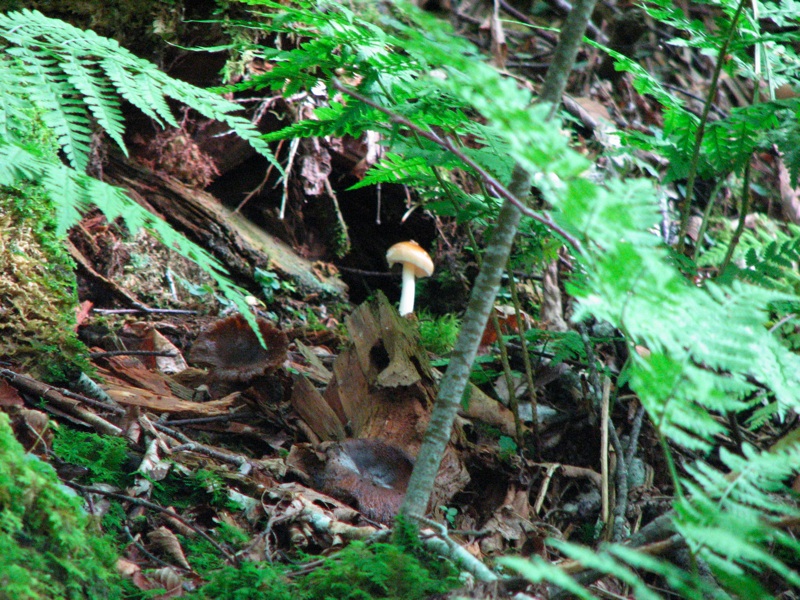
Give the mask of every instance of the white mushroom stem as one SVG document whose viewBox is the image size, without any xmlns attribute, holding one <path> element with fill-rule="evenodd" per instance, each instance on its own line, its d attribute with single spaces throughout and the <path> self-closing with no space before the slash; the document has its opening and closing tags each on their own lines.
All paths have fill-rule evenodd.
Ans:
<svg viewBox="0 0 800 600">
<path fill-rule="evenodd" d="M 404 316 L 413 312 L 414 308 L 415 294 L 415 266 L 410 263 L 403 263 L 401 296 L 399 306 L 399 312 L 400 316 Z"/>
</svg>

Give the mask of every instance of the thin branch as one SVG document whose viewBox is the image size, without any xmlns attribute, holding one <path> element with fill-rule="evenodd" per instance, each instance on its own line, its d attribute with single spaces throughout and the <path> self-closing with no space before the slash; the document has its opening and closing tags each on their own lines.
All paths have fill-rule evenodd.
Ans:
<svg viewBox="0 0 800 600">
<path fill-rule="evenodd" d="M 103 314 L 160 314 L 183 315 L 197 315 L 199 311 L 183 309 L 170 309 L 150 308 L 144 307 L 146 308 L 122 309 L 114 309 L 92 308 L 92 312 Z"/>
<path fill-rule="evenodd" d="M 691 160 L 684 198 L 684 206 L 682 211 L 677 251 L 683 253 L 685 246 L 685 239 L 691 214 L 691 207 L 693 196 L 693 190 L 697 174 L 701 145 L 709 115 L 717 89 L 722 68 L 729 46 L 736 31 L 736 26 L 747 0 L 740 0 L 739 4 L 730 24 L 730 30 L 718 53 L 715 67 L 703 111 L 695 135 L 693 153 Z"/>
<path fill-rule="evenodd" d="M 176 520 L 197 533 L 211 544 L 224 556 L 234 564 L 238 563 L 236 557 L 223 547 L 204 531 L 177 513 L 171 508 L 167 508 L 149 501 L 139 498 L 118 493 L 81 485 L 71 481 L 65 480 L 61 480 L 64 484 L 84 494 L 98 494 L 119 500 L 133 503 L 162 513 Z"/>
<path fill-rule="evenodd" d="M 343 85 L 334 78 L 331 83 L 333 88 L 387 115 L 391 122 L 407 127 L 422 137 L 436 144 L 452 153 L 477 173 L 487 185 L 491 189 L 500 197 L 508 201 L 518 209 L 522 214 L 543 224 L 559 235 L 577 251 L 581 250 L 581 245 L 579 241 L 554 222 L 549 215 L 540 213 L 527 206 L 500 182 L 462 151 L 449 139 L 427 130 L 423 129 L 406 118 L 381 105 L 361 94 Z"/>
<path fill-rule="evenodd" d="M 747 214 L 750 206 L 750 172 L 751 174 L 750 162 L 748 162 L 745 168 L 744 179 L 742 187 L 742 196 L 740 214 L 738 224 L 727 250 L 725 257 L 718 272 L 723 273 L 729 265 L 735 250 L 740 240 L 745 227 Z"/>
<path fill-rule="evenodd" d="M 134 350 L 118 350 L 114 351 L 90 352 L 88 357 L 92 359 L 119 356 L 143 356 L 166 357 L 170 357 L 174 358 L 180 355 L 174 351 L 156 351 Z"/>
<path fill-rule="evenodd" d="M 409 516 L 420 516 L 426 513 L 435 481 L 469 377 L 486 324 L 490 315 L 524 210 L 530 210 L 517 198 L 530 196 L 532 184 L 530 173 L 517 163 L 512 171 L 509 191 L 502 187 L 495 187 L 495 191 L 506 190 L 492 237 L 483 257 L 483 264 L 473 285 L 463 323 L 447 369 L 440 383 L 439 390 L 422 443 L 419 449 L 400 513 Z M 559 104 L 570 71 L 571 71 L 596 0 L 576 0 L 574 9 L 567 18 L 539 99 L 542 103 Z M 452 143 L 428 132 L 419 131 L 420 136 L 434 136 L 436 143 L 455 153 Z M 549 218 L 533 213 L 540 222 L 544 222 L 555 231 L 566 233 L 554 225 Z M 486 182 L 493 186 L 496 182 L 491 176 Z M 564 240 L 573 240 L 571 236 L 565 235 Z M 398 117 L 389 113 L 392 118 Z"/>
<path fill-rule="evenodd" d="M 601 420 L 601 440 L 600 451 L 601 473 L 601 518 L 607 530 L 610 517 L 609 469 L 608 436 L 609 438 L 609 416 L 610 408 L 609 404 L 610 392 L 610 378 L 605 377 L 600 408 Z"/>
<path fill-rule="evenodd" d="M 182 442 L 182 445 L 171 448 L 172 452 L 182 451 L 197 452 L 237 466 L 241 469 L 250 464 L 247 458 L 243 456 L 220 451 L 207 445 L 196 442 L 184 434 L 176 430 L 156 422 L 152 424 L 156 429 Z"/>
<path fill-rule="evenodd" d="M 609 417 L 608 424 L 608 432 L 611 444 L 615 451 L 617 457 L 615 477 L 616 492 L 615 499 L 615 505 L 613 513 L 612 541 L 619 542 L 628 537 L 627 524 L 626 518 L 628 499 L 628 493 L 629 489 L 628 484 L 629 470 L 625 455 L 625 450 L 620 440 L 613 422 Z M 607 383 L 611 380 L 606 378 Z"/>
<path fill-rule="evenodd" d="M 430 519 L 417 515 L 410 515 L 417 521 L 435 530 L 438 538 L 428 537 L 421 538 L 428 549 L 450 558 L 459 563 L 461 567 L 473 574 L 479 581 L 498 581 L 498 576 L 476 557 L 471 554 L 459 544 L 449 537 L 446 526 Z"/>
<path fill-rule="evenodd" d="M 631 464 L 635 456 L 638 446 L 638 442 L 643 422 L 644 417 L 646 413 L 644 406 L 640 405 L 634 418 L 629 437 L 628 446 L 625 455 L 625 461 L 627 465 Z"/>
<path fill-rule="evenodd" d="M 538 425 L 538 407 L 536 387 L 526 336 L 528 325 L 526 321 L 526 315 L 523 313 L 514 275 L 512 270 L 508 269 L 509 286 L 517 320 L 517 324 L 523 362 L 528 390 L 528 398 L 531 403 L 532 411 L 531 429 L 533 442 L 533 454 L 536 461 L 541 459 L 540 453 Z"/>
</svg>

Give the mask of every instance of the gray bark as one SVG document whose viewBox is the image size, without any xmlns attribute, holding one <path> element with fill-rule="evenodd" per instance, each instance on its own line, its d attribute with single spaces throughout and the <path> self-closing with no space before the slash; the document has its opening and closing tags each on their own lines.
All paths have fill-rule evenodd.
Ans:
<svg viewBox="0 0 800 600">
<path fill-rule="evenodd" d="M 412 516 L 424 516 L 458 408 L 467 385 L 470 371 L 476 355 L 478 346 L 490 314 L 521 218 L 521 211 L 505 199 L 498 217 L 497 227 L 485 254 L 482 266 L 473 288 L 462 328 L 446 372 L 441 384 L 428 427 L 417 457 L 416 462 L 401 509 L 401 514 Z M 539 102 L 553 103 L 552 116 L 558 105 L 574 62 L 596 0 L 577 0 L 565 23 L 560 40 L 544 82 Z M 517 198 L 526 198 L 530 195 L 531 176 L 517 164 L 513 172 L 510 190 Z"/>
</svg>

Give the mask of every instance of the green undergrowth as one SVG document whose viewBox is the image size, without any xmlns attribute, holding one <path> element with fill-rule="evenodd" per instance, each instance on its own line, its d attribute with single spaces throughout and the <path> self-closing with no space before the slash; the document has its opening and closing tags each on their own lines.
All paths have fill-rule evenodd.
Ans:
<svg viewBox="0 0 800 600">
<path fill-rule="evenodd" d="M 207 577 L 212 580 L 216 577 L 219 570 L 225 568 L 225 557 L 206 539 L 200 536 L 187 537 L 179 534 L 178 538 L 194 570 L 203 577 Z M 250 540 L 250 536 L 243 530 L 233 525 L 221 521 L 213 531 L 213 538 L 235 552 L 244 548 Z"/>
<path fill-rule="evenodd" d="M 128 456 L 127 444 L 126 439 L 83 432 L 63 427 L 58 430 L 53 442 L 53 450 L 55 455 L 64 461 L 87 469 L 87 479 L 89 483 L 103 483 L 119 486 L 123 486 L 129 483 L 125 466 Z"/>
<path fill-rule="evenodd" d="M 170 505 L 180 510 L 189 508 L 199 504 L 206 504 L 217 509 L 237 511 L 242 508 L 239 504 L 230 498 L 224 478 L 215 472 L 207 469 L 199 469 L 190 473 L 185 473 L 172 469 L 163 480 L 153 482 L 153 501 L 161 504 Z"/>
<path fill-rule="evenodd" d="M 24 450 L 14 437 L 7 414 L 0 413 L 0 598 L 19 600 L 102 599 L 121 597 L 122 584 L 114 568 L 117 557 L 112 543 L 96 531 L 82 508 L 82 502 L 69 489 L 62 486 L 52 467 Z"/>
<path fill-rule="evenodd" d="M 425 311 L 421 311 L 418 316 L 419 320 L 419 330 L 422 344 L 426 350 L 436 355 L 442 356 L 448 354 L 453 348 L 457 339 L 461 324 L 459 318 L 453 314 L 447 314 L 440 316 L 435 316 Z"/>
<path fill-rule="evenodd" d="M 178 536 L 192 569 L 209 582 L 189 597 L 201 600 L 211 599 L 228 600 L 256 598 L 263 600 L 321 600 L 330 598 L 360 600 L 375 598 L 414 599 L 445 592 L 459 584 L 454 567 L 447 562 L 428 555 L 418 541 L 407 535 L 396 545 L 354 543 L 336 554 L 326 558 L 312 572 L 299 574 L 296 566 L 261 563 L 245 563 L 236 567 L 228 566 L 216 547 L 203 538 Z M 123 439 L 61 428 L 54 439 L 53 452 L 60 459 L 86 469 L 84 481 L 94 484 L 109 484 L 120 488 L 130 483 L 131 472 L 128 446 Z M 225 493 L 224 480 L 217 474 L 203 468 L 192 474 L 182 474 L 172 470 L 164 480 L 153 482 L 152 501 L 182 510 L 201 505 L 213 506 L 221 510 L 240 510 L 239 506 L 233 506 Z M 122 541 L 122 525 L 126 520 L 124 509 L 115 501 L 102 520 L 103 529 L 110 535 L 99 537 L 99 530 L 92 539 L 87 526 L 83 545 L 87 552 L 96 546 L 112 550 L 111 535 Z M 224 521 L 212 532 L 213 537 L 234 551 L 242 549 L 250 539 L 247 533 Z M 46 594 L 21 595 L 20 598 L 107 597 L 95 595 L 60 596 L 48 589 Z M 128 587 L 123 595 L 110 597 L 144 598 L 143 593 Z M 4 463 L 21 464 L 21 458 L 2 456 Z M 300 562 L 301 568 L 318 557 L 306 556 Z M 80 500 L 66 496 L 73 507 L 80 507 Z M 30 459 L 45 470 L 51 468 L 35 459 Z M 7 502 L 5 495 L 0 497 L 0 508 Z M 20 559 L 15 563 L 25 565 L 32 562 Z M 4 482 L 0 478 L 0 492 Z"/>
<path fill-rule="evenodd" d="M 380 599 L 413 600 L 447 592 L 459 584 L 454 568 L 442 559 L 426 560 L 396 545 L 382 544 L 367 545 L 362 542 L 354 542 L 342 551 L 324 560 L 321 566 L 306 574 L 295 575 L 292 567 L 247 563 L 238 568 L 228 567 L 221 570 L 202 588 L 189 597 L 198 600 L 248 600 L 253 597 L 262 600 L 359 600 Z"/>
</svg>

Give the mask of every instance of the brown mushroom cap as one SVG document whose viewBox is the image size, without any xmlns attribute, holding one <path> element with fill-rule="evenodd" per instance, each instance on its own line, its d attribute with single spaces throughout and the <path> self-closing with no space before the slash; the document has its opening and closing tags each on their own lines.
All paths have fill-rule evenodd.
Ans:
<svg viewBox="0 0 800 600">
<path fill-rule="evenodd" d="M 416 242 L 412 241 L 400 242 L 390 247 L 386 254 L 387 261 L 390 267 L 397 263 L 408 264 L 414 266 L 414 275 L 419 278 L 433 275 L 434 267 L 432 260 L 428 253 Z"/>
<path fill-rule="evenodd" d="M 209 368 L 218 380 L 230 382 L 248 383 L 254 378 L 272 373 L 282 365 L 286 358 L 289 344 L 286 334 L 262 318 L 257 318 L 258 326 L 268 348 L 262 347 L 257 337 L 242 314 L 237 314 L 216 321 L 202 331 L 193 345 L 189 354 L 190 362 Z"/>
</svg>

